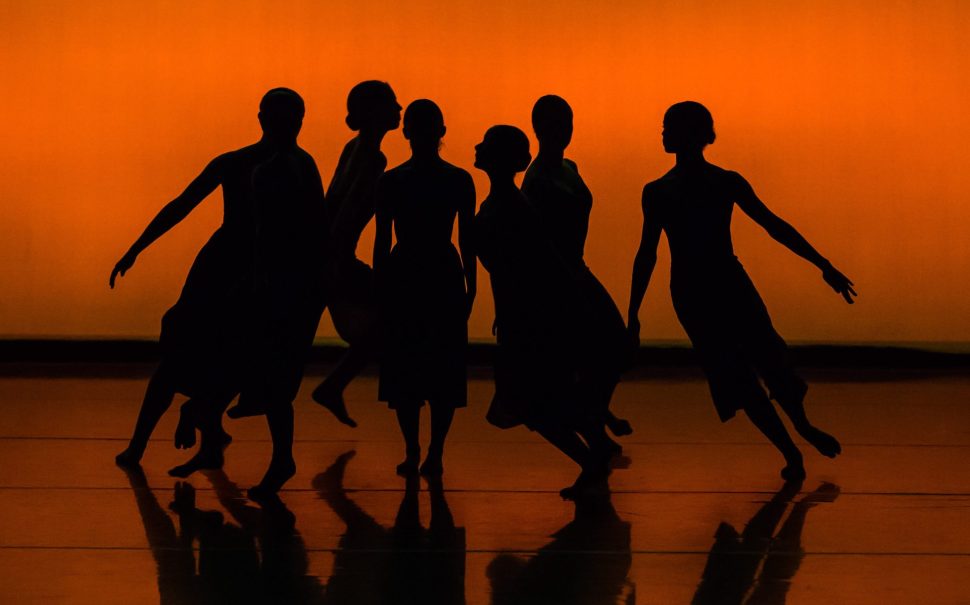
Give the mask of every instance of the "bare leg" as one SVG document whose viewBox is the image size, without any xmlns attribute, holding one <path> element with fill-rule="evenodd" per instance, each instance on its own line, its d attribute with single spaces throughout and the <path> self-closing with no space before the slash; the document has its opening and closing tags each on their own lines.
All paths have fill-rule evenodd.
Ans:
<svg viewBox="0 0 970 605">
<path fill-rule="evenodd" d="M 274 404 L 267 412 L 266 416 L 273 444 L 272 458 L 268 469 L 259 484 L 249 489 L 247 493 L 248 497 L 253 500 L 272 499 L 285 483 L 295 474 L 296 468 L 292 453 L 294 426 L 294 414 L 292 402 Z"/>
<path fill-rule="evenodd" d="M 417 474 L 421 451 L 419 439 L 420 419 L 420 406 L 412 402 L 395 402 L 398 423 L 405 442 L 406 455 L 404 461 L 396 467 L 397 474 L 403 476 L 412 476 Z"/>
<path fill-rule="evenodd" d="M 802 455 L 792 440 L 785 427 L 770 401 L 765 399 L 744 407 L 744 411 L 752 422 L 771 442 L 783 455 L 787 464 L 781 471 L 781 477 L 787 481 L 798 481 L 804 479 L 805 473 Z"/>
<path fill-rule="evenodd" d="M 162 416 L 170 406 L 174 398 L 175 392 L 170 380 L 166 366 L 162 363 L 156 370 L 149 381 L 132 436 L 129 443 L 128 447 L 114 458 L 117 464 L 124 467 L 138 465 L 146 448 L 150 437 Z"/>
<path fill-rule="evenodd" d="M 343 397 L 343 393 L 348 384 L 363 370 L 371 356 L 370 346 L 351 345 L 338 362 L 336 366 L 322 383 L 315 388 L 311 396 L 314 401 L 331 412 L 339 422 L 355 428 L 358 424 L 349 416 Z"/>
<path fill-rule="evenodd" d="M 786 397 L 778 400 L 780 406 L 791 421 L 797 432 L 823 455 L 830 458 L 834 458 L 841 453 L 841 445 L 835 437 L 818 428 L 811 423 L 807 416 L 802 398 L 790 400 Z"/>
<path fill-rule="evenodd" d="M 446 404 L 430 401 L 429 406 L 431 410 L 431 438 L 427 455 L 420 469 L 421 474 L 428 477 L 437 477 L 443 475 L 443 451 L 445 441 L 454 417 L 455 407 Z"/>
<path fill-rule="evenodd" d="M 192 424 L 192 432 L 194 437 L 195 425 L 199 428 L 202 436 L 199 451 L 185 463 L 172 468 L 167 472 L 172 476 L 184 478 L 199 470 L 212 470 L 221 469 L 224 464 L 224 451 L 233 438 L 222 428 L 222 416 L 232 399 L 232 395 L 220 399 L 218 403 L 210 403 L 193 400 L 183 405 L 183 414 Z"/>
</svg>

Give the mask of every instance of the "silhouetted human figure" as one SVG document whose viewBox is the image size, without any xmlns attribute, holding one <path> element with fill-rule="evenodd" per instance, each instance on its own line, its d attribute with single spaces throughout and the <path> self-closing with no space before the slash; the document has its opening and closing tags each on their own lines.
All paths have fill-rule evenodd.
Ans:
<svg viewBox="0 0 970 605">
<path fill-rule="evenodd" d="M 125 466 L 140 462 L 151 433 L 178 392 L 190 397 L 176 433 L 176 447 L 194 446 L 196 424 L 203 428 L 201 450 L 186 467 L 188 472 L 200 468 L 219 468 L 223 463 L 222 450 L 231 438 L 221 429 L 221 413 L 241 389 L 250 355 L 247 325 L 252 319 L 251 302 L 256 224 L 253 199 L 252 178 L 254 169 L 284 148 L 294 146 L 296 134 L 289 126 L 302 121 L 304 108 L 302 99 L 293 90 L 278 88 L 266 93 L 260 103 L 259 119 L 263 134 L 257 143 L 216 157 L 181 194 L 163 208 L 112 270 L 109 282 L 112 288 L 118 275 L 125 275 L 142 251 L 188 215 L 196 206 L 219 186 L 223 187 L 224 221 L 196 257 L 178 301 L 163 317 L 160 339 L 162 359 L 149 383 L 129 446 L 116 457 L 116 463 Z M 208 410 L 206 420 L 194 416 L 197 409 Z M 186 472 L 178 467 L 172 471 Z"/>
<path fill-rule="evenodd" d="M 355 85 L 348 96 L 346 124 L 358 134 L 345 145 L 327 192 L 327 221 L 330 240 L 328 266 L 330 275 L 327 287 L 327 302 L 337 333 L 351 346 L 328 376 L 312 393 L 313 400 L 327 409 L 342 423 L 355 428 L 356 422 L 348 415 L 342 394 L 347 385 L 363 368 L 376 350 L 379 336 L 372 269 L 356 257 L 356 249 L 361 233 L 376 213 L 376 185 L 388 162 L 379 147 L 385 135 L 400 126 L 401 108 L 389 84 L 378 81 L 366 81 Z"/>
<path fill-rule="evenodd" d="M 787 346 L 774 329 L 764 304 L 733 250 L 729 225 L 735 204 L 779 242 L 820 269 L 824 280 L 850 304 L 855 293 L 851 281 L 823 257 L 790 225 L 774 214 L 761 202 L 743 176 L 710 164 L 704 159 L 703 149 L 715 139 L 712 116 L 703 105 L 689 101 L 673 105 L 664 116 L 663 145 L 666 152 L 676 154 L 676 165 L 665 176 L 644 186 L 642 201 L 644 219 L 641 241 L 634 263 L 628 321 L 630 336 L 638 342 L 640 328 L 638 312 L 656 261 L 656 251 L 662 231 L 667 235 L 671 257 L 671 293 L 676 313 L 699 357 L 721 420 L 726 421 L 741 409 L 783 454 L 787 464 L 781 473 L 785 480 L 799 480 L 805 476 L 802 454 L 794 444 L 769 399 L 775 399 L 792 421 L 796 431 L 824 455 L 834 457 L 842 451 L 838 440 L 809 423 L 803 402 L 808 387 L 787 362 Z M 766 394 L 759 380 L 759 375 L 771 393 Z"/>
<path fill-rule="evenodd" d="M 569 339 L 570 311 L 577 304 L 578 290 L 574 275 L 556 252 L 535 209 L 515 185 L 514 176 L 525 169 L 531 159 L 528 140 L 522 131 L 512 126 L 494 126 L 487 131 L 483 141 L 476 146 L 475 166 L 489 174 L 490 190 L 475 219 L 475 249 L 483 265 L 489 272 L 495 304 L 495 323 L 498 346 L 495 370 L 495 393 L 487 418 L 495 427 L 508 428 L 522 424 L 537 432 L 583 468 L 576 484 L 562 491 L 563 497 L 574 497 L 587 488 L 606 479 L 610 454 L 597 437 L 602 431 L 602 420 L 589 413 L 594 403 L 577 396 L 574 375 L 574 346 Z"/>
<path fill-rule="evenodd" d="M 265 412 L 273 443 L 272 457 L 268 470 L 259 484 L 250 490 L 251 497 L 262 499 L 277 491 L 296 472 L 292 449 L 294 424 L 293 401 L 297 394 L 322 311 L 325 291 L 323 262 L 327 245 L 325 215 L 324 192 L 319 172 L 311 155 L 298 147 L 294 135 L 291 146 L 280 149 L 276 155 L 255 169 L 253 182 L 258 228 L 256 240 L 256 304 L 258 323 L 253 375 L 241 396 L 238 408 L 228 410 L 231 416 Z M 300 124 L 295 122 L 291 128 L 298 132 Z"/>
<path fill-rule="evenodd" d="M 691 601 L 692 605 L 784 605 L 788 591 L 804 557 L 800 539 L 808 511 L 819 503 L 832 502 L 839 496 L 839 487 L 825 482 L 793 504 L 787 517 L 776 534 L 776 529 L 800 487 L 799 482 L 787 482 L 749 521 L 740 534 L 728 523 L 721 523 L 715 534 L 715 542 L 710 551 L 701 580 Z"/>
<path fill-rule="evenodd" d="M 431 439 L 427 456 L 419 471 L 426 476 L 441 476 L 444 443 L 456 408 L 467 405 L 467 376 L 465 358 L 467 343 L 467 321 L 475 296 L 477 262 L 471 246 L 471 232 L 476 200 L 474 184 L 469 173 L 443 160 L 438 151 L 446 129 L 439 107 L 428 99 L 411 102 L 404 115 L 404 134 L 412 149 L 412 158 L 381 176 L 378 186 L 374 265 L 381 305 L 384 340 L 380 370 L 379 398 L 395 410 L 405 442 L 406 456 L 396 471 L 403 475 L 418 473 L 420 456 L 419 429 L 420 408 L 427 401 L 431 409 Z M 460 255 L 451 242 L 456 216 L 458 220 Z M 391 251 L 392 227 L 397 241 Z"/>
<path fill-rule="evenodd" d="M 633 432 L 629 422 L 618 418 L 609 411 L 609 403 L 622 371 L 630 364 L 624 320 L 612 298 L 585 263 L 584 252 L 593 200 L 592 195 L 579 173 L 576 163 L 563 155 L 571 140 L 573 131 L 573 111 L 565 100 L 555 95 L 545 95 L 535 103 L 532 113 L 532 124 L 539 142 L 538 154 L 526 172 L 522 184 L 522 191 L 540 214 L 561 257 L 575 273 L 581 292 L 581 306 L 576 313 L 577 354 L 583 358 L 580 384 L 588 397 L 596 401 L 604 421 L 615 435 L 625 435 Z M 615 443 L 611 446 L 619 453 L 621 447 Z"/>
<path fill-rule="evenodd" d="M 628 603 L 636 603 L 635 586 L 628 577 L 632 562 L 630 524 L 619 517 L 611 502 L 609 492 L 596 497 L 576 500 L 574 520 L 556 532 L 553 541 L 539 549 L 533 557 L 527 560 L 515 555 L 501 554 L 490 562 L 486 571 L 491 587 L 493 605 L 586 605 Z"/>
<path fill-rule="evenodd" d="M 387 604 L 419 604 L 464 605 L 465 545 L 465 529 L 457 527 L 444 496 L 444 490 L 439 478 L 430 478 L 431 517 L 427 530 L 421 524 L 419 510 L 419 479 L 410 475 L 393 527 L 385 528 L 349 498 L 343 482 L 346 466 L 356 453 L 351 451 L 343 454 L 326 470 L 314 479 L 313 484 L 319 496 L 347 526 L 334 554 L 333 574 L 327 581 L 324 603 Z"/>
</svg>

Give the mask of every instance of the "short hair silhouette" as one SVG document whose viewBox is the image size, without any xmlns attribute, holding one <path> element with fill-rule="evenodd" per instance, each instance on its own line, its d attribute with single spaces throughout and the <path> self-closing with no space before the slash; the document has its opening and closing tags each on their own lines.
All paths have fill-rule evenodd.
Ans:
<svg viewBox="0 0 970 605">
<path fill-rule="evenodd" d="M 516 173 L 524 171 L 528 166 L 532 158 L 529 148 L 530 147 L 528 138 L 523 131 L 516 127 L 508 125 L 497 125 L 488 129 L 485 135 L 485 139 L 491 148 L 490 153 L 493 161 L 497 163 L 496 167 L 505 170 L 510 170 Z"/>
<path fill-rule="evenodd" d="M 358 131 L 388 104 L 389 99 L 394 98 L 393 90 L 387 82 L 375 80 L 367 80 L 359 83 L 353 87 L 348 95 L 347 104 L 348 114 L 346 118 L 346 123 L 351 130 Z"/>
<path fill-rule="evenodd" d="M 563 98 L 556 95 L 544 95 L 537 100 L 532 111 L 532 125 L 538 139 L 542 142 L 554 143 L 556 138 L 566 138 L 558 143 L 563 147 L 567 146 L 572 133 L 573 113 L 571 107 Z"/>
<path fill-rule="evenodd" d="M 403 133 L 405 138 L 409 140 L 415 139 L 420 140 L 439 140 L 445 135 L 445 128 L 443 115 L 437 104 L 428 99 L 418 99 L 409 104 L 404 114 L 403 121 Z"/>
<path fill-rule="evenodd" d="M 714 129 L 713 118 L 709 110 L 703 104 L 693 101 L 684 101 L 672 105 L 666 112 L 664 116 L 664 137 L 665 147 L 669 151 L 676 151 L 680 149 L 696 149 L 714 143 L 716 137 Z"/>
<path fill-rule="evenodd" d="M 293 90 L 285 87 L 280 87 L 269 90 L 260 101 L 258 118 L 264 131 L 275 134 L 281 134 L 291 136 L 296 136 L 300 130 L 305 113 L 305 105 L 301 96 Z"/>
</svg>

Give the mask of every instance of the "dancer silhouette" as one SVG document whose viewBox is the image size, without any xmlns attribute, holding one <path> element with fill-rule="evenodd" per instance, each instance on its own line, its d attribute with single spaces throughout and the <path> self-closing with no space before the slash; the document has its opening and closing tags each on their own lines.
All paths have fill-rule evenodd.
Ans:
<svg viewBox="0 0 970 605">
<path fill-rule="evenodd" d="M 365 81 L 354 86 L 348 96 L 346 125 L 359 133 L 345 145 L 327 192 L 327 222 L 330 235 L 328 270 L 327 302 L 337 333 L 351 346 L 328 376 L 312 393 L 313 400 L 331 412 L 342 423 L 355 428 L 356 423 L 348 414 L 342 394 L 347 385 L 363 368 L 374 353 L 379 339 L 372 272 L 370 267 L 356 257 L 356 248 L 362 232 L 376 212 L 376 185 L 388 162 L 379 147 L 385 135 L 400 126 L 401 108 L 389 84 L 378 81 Z"/>
<path fill-rule="evenodd" d="M 596 497 L 579 499 L 575 504 L 574 520 L 554 533 L 552 541 L 538 550 L 534 557 L 526 561 L 516 555 L 500 554 L 489 563 L 486 572 L 490 582 L 492 605 L 587 605 L 629 603 L 636 603 L 636 587 L 629 578 L 632 561 L 630 524 L 619 517 L 607 492 Z"/>
<path fill-rule="evenodd" d="M 808 387 L 788 363 L 786 344 L 773 328 L 764 303 L 733 251 L 730 229 L 731 216 L 735 204 L 779 242 L 820 269 L 824 280 L 850 304 L 856 294 L 849 279 L 831 265 L 790 225 L 770 211 L 756 195 L 743 176 L 706 162 L 703 149 L 714 140 L 713 119 L 704 105 L 689 101 L 673 105 L 664 116 L 663 144 L 666 152 L 676 154 L 676 164 L 665 176 L 644 186 L 642 201 L 644 219 L 641 241 L 634 263 L 628 321 L 629 336 L 638 343 L 640 328 L 638 312 L 656 261 L 656 251 L 662 231 L 667 234 L 671 257 L 671 293 L 676 313 L 701 361 L 719 417 L 725 422 L 741 409 L 784 456 L 786 463 L 781 476 L 787 480 L 799 480 L 805 476 L 802 454 L 794 444 L 769 399 L 777 401 L 800 435 L 826 456 L 834 457 L 842 451 L 838 440 L 809 423 L 803 402 Z M 771 393 L 766 394 L 759 380 L 759 375 Z"/>
<path fill-rule="evenodd" d="M 612 298 L 585 263 L 584 252 L 593 200 L 592 195 L 579 173 L 576 163 L 563 155 L 571 140 L 573 131 L 573 112 L 566 100 L 554 95 L 545 95 L 535 103 L 532 113 L 532 124 L 539 143 L 539 152 L 523 178 L 522 191 L 537 210 L 562 258 L 575 273 L 582 293 L 580 300 L 582 305 L 577 311 L 577 353 L 583 358 L 581 383 L 587 397 L 597 402 L 602 419 L 615 435 L 627 435 L 633 431 L 628 421 L 618 418 L 609 411 L 609 403 L 622 371 L 630 364 L 624 320 Z M 622 448 L 612 441 L 610 447 L 619 454 Z"/>
<path fill-rule="evenodd" d="M 201 449 L 188 466 L 192 469 L 222 467 L 222 450 L 231 439 L 221 428 L 221 412 L 242 388 L 249 356 L 247 328 L 252 316 L 251 302 L 256 224 L 253 207 L 252 175 L 255 168 L 275 155 L 282 148 L 293 145 L 304 113 L 303 101 L 295 91 L 279 87 L 266 93 L 260 103 L 259 120 L 263 133 L 258 143 L 219 156 L 210 162 L 182 193 L 161 210 L 112 270 L 109 283 L 113 289 L 117 278 L 132 268 L 139 254 L 178 223 L 219 186 L 223 188 L 224 221 L 195 258 L 178 301 L 163 317 L 160 339 L 162 360 L 149 382 L 130 443 L 115 459 L 122 466 L 138 465 L 155 426 L 178 392 L 193 398 L 182 410 L 189 412 L 199 408 L 218 411 L 203 422 L 192 413 L 185 414 L 176 433 L 176 447 L 194 446 L 196 424 L 203 425 Z"/>
<path fill-rule="evenodd" d="M 578 290 L 573 273 L 562 260 L 546 235 L 537 212 L 515 185 L 514 176 L 525 169 L 531 159 L 528 140 L 522 131 L 512 126 L 494 126 L 487 131 L 483 141 L 476 146 L 475 166 L 489 174 L 490 190 L 475 219 L 475 248 L 490 277 L 495 304 L 498 351 L 495 370 L 496 391 L 487 416 L 489 422 L 503 429 L 522 424 L 535 431 L 581 466 L 582 471 L 575 484 L 561 491 L 562 497 L 573 498 L 589 488 L 605 483 L 610 455 L 596 435 L 602 432 L 602 418 L 597 426 L 590 401 L 577 396 L 575 387 L 573 346 L 568 336 L 569 310 L 577 306 Z"/>
<path fill-rule="evenodd" d="M 404 116 L 404 134 L 412 149 L 412 158 L 381 176 L 378 187 L 377 226 L 374 254 L 374 266 L 382 307 L 384 341 L 380 371 L 379 398 L 395 410 L 405 442 L 406 458 L 396 469 L 402 475 L 418 473 L 420 456 L 419 431 L 420 408 L 427 400 L 431 409 L 431 438 L 428 454 L 419 472 L 430 477 L 443 474 L 443 447 L 456 408 L 465 407 L 467 396 L 465 353 L 467 342 L 467 320 L 475 297 L 477 262 L 470 244 L 476 197 L 471 175 L 441 159 L 438 148 L 446 130 L 442 113 L 434 102 L 422 99 L 409 104 Z M 458 220 L 460 256 L 451 242 L 456 216 Z M 397 241 L 391 251 L 392 227 Z"/>
<path fill-rule="evenodd" d="M 464 527 L 457 527 L 446 500 L 440 478 L 429 478 L 430 520 L 427 529 L 421 525 L 419 505 L 419 479 L 415 476 L 408 477 L 405 491 L 392 527 L 385 528 L 349 497 L 343 484 L 346 467 L 356 452 L 350 451 L 343 454 L 325 471 L 316 476 L 312 483 L 319 496 L 346 525 L 346 531 L 341 537 L 334 555 L 333 575 L 327 581 L 325 603 L 383 604 L 387 603 L 415 605 L 420 604 L 464 605 L 464 588 L 466 540 Z"/>
<path fill-rule="evenodd" d="M 701 579 L 691 603 L 697 605 L 749 604 L 754 605 L 784 605 L 788 591 L 805 555 L 800 542 L 808 511 L 821 503 L 833 503 L 841 491 L 835 484 L 824 483 L 791 505 L 788 517 L 781 523 L 783 516 L 801 487 L 799 482 L 787 482 L 748 522 L 741 533 L 728 523 L 722 522 L 718 528 Z"/>
</svg>

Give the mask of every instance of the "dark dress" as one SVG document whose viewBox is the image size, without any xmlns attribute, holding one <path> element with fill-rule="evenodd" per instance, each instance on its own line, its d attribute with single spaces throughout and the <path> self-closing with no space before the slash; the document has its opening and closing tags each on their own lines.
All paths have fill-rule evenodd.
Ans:
<svg viewBox="0 0 970 605">
<path fill-rule="evenodd" d="M 490 278 L 495 305 L 498 348 L 495 366 L 496 391 L 487 416 L 489 422 L 501 428 L 508 428 L 522 424 L 533 430 L 549 422 L 568 422 L 577 412 L 573 397 L 572 350 L 567 339 L 569 311 L 574 305 L 576 293 L 573 277 L 546 236 L 538 214 L 522 193 L 516 189 L 500 192 L 492 192 L 483 202 L 475 219 L 475 249 Z"/>
<path fill-rule="evenodd" d="M 383 353 L 380 372 L 379 399 L 388 402 L 392 408 L 402 405 L 421 405 L 425 400 L 464 408 L 467 397 L 466 351 L 467 345 L 466 296 L 464 273 L 460 257 L 452 242 L 452 234 L 460 203 L 474 199 L 474 185 L 468 172 L 443 162 L 420 167 L 408 162 L 385 173 L 378 184 L 378 213 L 392 220 L 397 242 L 390 254 L 382 282 Z"/>
<path fill-rule="evenodd" d="M 194 398 L 231 397 L 240 390 L 251 345 L 251 313 L 253 282 L 255 222 L 252 182 L 253 169 L 267 158 L 266 148 L 257 144 L 219 156 L 214 162 L 223 189 L 224 221 L 199 252 L 190 270 L 178 301 L 163 315 L 160 334 L 161 364 L 172 378 L 175 391 Z"/>
<path fill-rule="evenodd" d="M 324 298 L 322 257 L 327 243 L 323 187 L 318 170 L 312 157 L 304 150 L 294 147 L 278 153 L 254 171 L 253 179 L 257 219 L 255 290 L 257 328 L 255 336 L 259 345 L 254 355 L 255 366 L 242 397 L 241 405 L 264 407 L 291 403 L 296 396 L 322 311 Z"/>
<path fill-rule="evenodd" d="M 523 180 L 522 191 L 537 210 L 560 256 L 574 274 L 579 290 L 579 298 L 574 320 L 576 353 L 590 379 L 582 382 L 599 392 L 590 394 L 598 397 L 599 405 L 608 405 L 610 396 L 622 372 L 630 363 L 624 320 L 612 297 L 584 262 L 584 251 L 593 199 L 574 162 L 565 158 L 560 165 L 556 166 L 535 162 L 529 167 Z"/>
<path fill-rule="evenodd" d="M 774 329 L 764 303 L 733 251 L 730 228 L 732 212 L 742 181 L 736 173 L 709 166 L 694 173 L 682 174 L 673 171 L 646 186 L 644 193 L 645 212 L 654 212 L 667 236 L 671 257 L 671 294 L 676 313 L 694 347 L 708 381 L 716 409 L 722 422 L 728 420 L 749 403 L 768 396 L 781 402 L 801 401 L 808 386 L 794 371 L 788 360 L 786 344 Z M 767 396 L 759 380 L 759 375 L 771 393 Z"/>
</svg>

